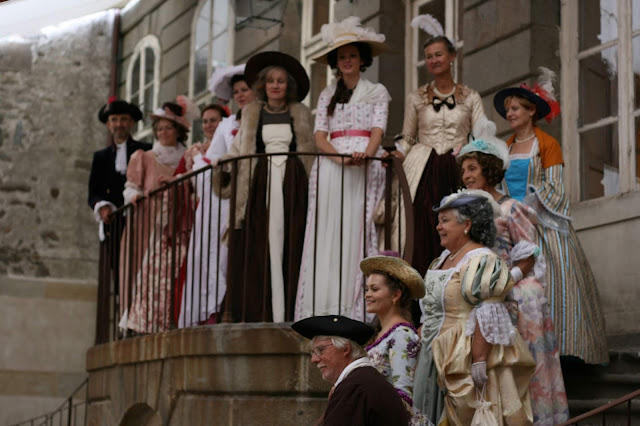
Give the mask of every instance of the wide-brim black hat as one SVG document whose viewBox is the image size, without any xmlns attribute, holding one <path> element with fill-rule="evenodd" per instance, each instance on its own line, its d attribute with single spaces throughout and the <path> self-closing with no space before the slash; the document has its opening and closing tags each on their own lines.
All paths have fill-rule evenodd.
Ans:
<svg viewBox="0 0 640 426">
<path fill-rule="evenodd" d="M 250 58 L 245 67 L 245 78 L 247 83 L 251 88 L 256 81 L 260 72 L 264 69 L 270 66 L 278 66 L 283 68 L 296 80 L 297 88 L 298 101 L 302 101 L 309 92 L 310 84 L 309 78 L 304 68 L 296 58 L 285 53 L 274 51 L 268 51 L 259 53 Z"/>
<path fill-rule="evenodd" d="M 310 317 L 296 322 L 291 326 L 293 330 L 310 340 L 316 336 L 337 336 L 349 339 L 363 346 L 367 342 L 368 342 L 375 332 L 373 328 L 366 324 L 340 315 L 331 315 L 327 316 L 320 316 Z"/>
<path fill-rule="evenodd" d="M 116 100 L 111 101 L 101 107 L 98 113 L 98 118 L 102 123 L 106 123 L 110 115 L 115 114 L 127 114 L 131 116 L 134 121 L 138 121 L 142 119 L 143 115 L 140 109 L 135 105 L 131 103 L 121 100 L 116 99 Z"/>
<path fill-rule="evenodd" d="M 495 109 L 502 117 L 506 119 L 506 109 L 504 105 L 505 99 L 510 96 L 519 96 L 528 100 L 536 106 L 536 118 L 541 119 L 548 115 L 551 111 L 549 104 L 541 97 L 532 91 L 522 87 L 510 87 L 512 88 L 507 88 L 500 91 L 495 95 L 493 100 Z"/>
</svg>

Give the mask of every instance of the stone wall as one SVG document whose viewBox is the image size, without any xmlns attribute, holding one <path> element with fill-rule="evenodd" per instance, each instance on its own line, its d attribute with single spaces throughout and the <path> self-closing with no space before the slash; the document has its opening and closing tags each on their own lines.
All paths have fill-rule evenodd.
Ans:
<svg viewBox="0 0 640 426">
<path fill-rule="evenodd" d="M 108 97 L 113 13 L 106 12 L 46 29 L 34 37 L 22 38 L 7 38 L 0 40 L 0 246 L 0 335 L 3 341 L 0 356 L 0 424 L 22 420 L 55 408 L 84 380 L 83 352 L 93 343 L 98 249 L 97 225 L 87 204 L 87 185 L 93 151 L 103 147 L 107 141 L 105 127 L 97 120 L 97 111 Z"/>
<path fill-rule="evenodd" d="M 240 425 L 299 425 L 314 424 L 324 410 L 330 385 L 321 379 L 320 373 L 310 360 L 307 350 L 307 341 L 291 330 L 288 324 L 221 324 L 212 326 L 178 330 L 96 346 L 87 352 L 87 369 L 89 373 L 89 394 L 88 424 L 98 426 L 167 425 L 171 426 Z"/>
</svg>

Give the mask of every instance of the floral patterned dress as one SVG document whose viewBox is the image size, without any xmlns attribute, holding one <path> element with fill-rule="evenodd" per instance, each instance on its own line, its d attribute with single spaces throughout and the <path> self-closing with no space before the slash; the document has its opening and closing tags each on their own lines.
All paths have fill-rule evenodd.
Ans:
<svg viewBox="0 0 640 426">
<path fill-rule="evenodd" d="M 309 180 L 307 220 L 295 311 L 295 321 L 315 315 L 341 314 L 362 321 L 365 317 L 363 298 L 364 278 L 358 264 L 363 258 L 378 253 L 378 237 L 373 218 L 374 210 L 383 197 L 385 185 L 385 173 L 380 161 L 368 161 L 365 174 L 365 166 L 343 166 L 332 161 L 327 157 L 319 157 L 314 163 Z M 332 116 L 328 115 L 328 106 L 336 88 L 335 83 L 322 90 L 318 101 L 314 131 L 323 131 L 329 134 L 331 143 L 338 153 L 345 154 L 364 152 L 370 140 L 370 136 L 363 136 L 374 128 L 386 130 L 389 98 L 387 88 L 361 78 L 349 102 L 345 104 L 338 103 Z M 361 131 L 363 135 L 348 135 L 352 131 Z M 380 147 L 376 155 L 380 156 L 383 151 Z"/>
<path fill-rule="evenodd" d="M 424 415 L 413 407 L 413 384 L 418 355 L 420 351 L 420 338 L 415 328 L 406 321 L 395 325 L 381 337 L 366 348 L 372 364 L 393 385 L 404 402 L 411 416 L 411 425 L 423 425 L 430 424 Z"/>
<path fill-rule="evenodd" d="M 497 244 L 494 250 L 511 268 L 519 260 L 535 255 L 536 263 L 529 273 L 514 285 L 511 295 L 518 304 L 518 313 L 517 328 L 536 361 L 536 371 L 529 386 L 535 425 L 554 425 L 566 421 L 569 417 L 568 405 L 561 368 L 557 343 L 544 284 L 546 267 L 545 260 L 537 243 L 538 235 L 534 224 L 537 223 L 537 216 L 531 208 L 506 196 L 499 201 L 503 215 L 496 219 L 497 235 Z"/>
</svg>

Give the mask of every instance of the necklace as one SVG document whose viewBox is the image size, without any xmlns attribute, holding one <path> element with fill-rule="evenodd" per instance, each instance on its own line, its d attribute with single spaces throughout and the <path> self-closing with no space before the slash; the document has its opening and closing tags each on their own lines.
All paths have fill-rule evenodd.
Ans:
<svg viewBox="0 0 640 426">
<path fill-rule="evenodd" d="M 532 133 L 531 135 L 525 138 L 521 139 L 518 139 L 516 136 L 515 141 L 517 143 L 523 143 L 528 141 L 534 138 L 535 137 L 535 133 Z"/>
<path fill-rule="evenodd" d="M 285 104 L 281 106 L 271 106 L 271 105 L 267 103 L 265 106 L 268 111 L 273 113 L 277 113 L 285 111 L 287 108 L 287 104 Z"/>
<path fill-rule="evenodd" d="M 437 89 L 436 85 L 434 83 L 433 89 L 435 94 L 439 97 L 443 99 L 448 97 L 449 96 L 450 96 L 455 92 L 456 88 L 455 84 L 450 92 L 445 94 L 441 92 Z"/>
<path fill-rule="evenodd" d="M 455 254 L 451 255 L 448 256 L 449 260 L 454 260 L 461 251 L 468 245 L 473 241 L 470 240 L 459 249 Z"/>
</svg>

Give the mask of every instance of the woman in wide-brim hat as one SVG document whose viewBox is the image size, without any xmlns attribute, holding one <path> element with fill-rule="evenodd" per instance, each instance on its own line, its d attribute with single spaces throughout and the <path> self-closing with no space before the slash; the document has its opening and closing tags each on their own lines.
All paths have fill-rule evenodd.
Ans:
<svg viewBox="0 0 640 426">
<path fill-rule="evenodd" d="M 360 18 L 350 17 L 341 22 L 323 25 L 321 32 L 326 46 L 313 60 L 329 64 L 336 72 L 338 79 L 320 93 L 316 113 L 314 134 L 316 149 L 330 156 L 320 157 L 314 166 L 310 180 L 310 192 L 318 194 L 309 201 L 308 217 L 296 308 L 296 320 L 314 315 L 341 314 L 360 320 L 365 318 L 363 302 L 364 277 L 358 267 L 360 259 L 378 253 L 378 237 L 372 215 L 384 194 L 384 172 L 380 162 L 366 159 L 382 156 L 381 141 L 386 128 L 390 95 L 382 84 L 371 82 L 361 75 L 372 63 L 373 57 L 386 50 L 385 36 L 360 25 Z M 331 154 L 349 155 L 351 157 L 331 156 Z"/>
<path fill-rule="evenodd" d="M 425 294 L 424 280 L 417 271 L 402 259 L 392 255 L 378 255 L 366 258 L 360 262 L 360 267 L 366 278 L 365 299 L 367 312 L 376 315 L 380 329 L 366 349 L 373 366 L 380 371 L 395 388 L 412 418 L 412 425 L 427 424 L 425 416 L 413 407 L 413 385 L 420 347 L 420 338 L 411 320 L 411 300 L 420 300 Z"/>
<path fill-rule="evenodd" d="M 239 160 L 235 200 L 235 223 L 230 223 L 229 242 L 230 267 L 226 282 L 234 284 L 228 289 L 225 307 L 230 305 L 232 320 L 248 322 L 292 320 L 306 218 L 308 173 L 314 158 L 308 156 L 280 156 L 272 154 L 290 152 L 314 152 L 311 130 L 311 114 L 307 106 L 300 103 L 309 91 L 309 79 L 300 63 L 292 56 L 279 52 L 261 52 L 248 60 L 245 70 L 245 77 L 258 99 L 243 108 L 240 127 L 229 152 L 219 160 L 227 160 L 235 157 L 263 153 L 272 155 L 249 160 Z M 213 170 L 213 190 L 223 198 L 230 198 L 232 189 L 228 174 L 231 162 Z"/>
<path fill-rule="evenodd" d="M 550 70 L 541 66 L 538 82 L 532 87 L 523 84 L 519 87 L 503 89 L 494 96 L 494 105 L 497 112 L 506 119 L 515 133 L 508 141 L 510 164 L 503 181 L 503 188 L 509 196 L 532 206 L 538 214 L 540 220 L 538 226 L 538 244 L 547 260 L 546 278 L 548 299 L 550 304 L 560 355 L 576 357 L 593 364 L 608 362 L 605 334 L 605 323 L 596 282 L 587 259 L 571 223 L 568 195 L 563 185 L 563 165 L 562 150 L 558 141 L 537 126 L 536 122 L 544 117 L 550 123 L 561 111 L 553 92 L 553 82 L 556 75 Z"/>
<path fill-rule="evenodd" d="M 150 114 L 155 141 L 151 150 L 147 151 L 138 150 L 132 155 L 127 171 L 127 179 L 123 193 L 125 202 L 135 205 L 133 214 L 127 216 L 127 225 L 122 239 L 121 262 L 121 286 L 122 304 L 126 309 L 119 326 L 142 334 L 167 330 L 174 321 L 171 317 L 170 292 L 178 275 L 178 270 L 185 256 L 188 242 L 188 229 L 182 226 L 191 208 L 178 201 L 182 191 L 168 191 L 154 195 L 152 199 L 139 200 L 173 179 L 173 174 L 186 149 L 184 144 L 190 127 L 191 116 L 187 111 L 188 99 L 179 96 L 177 102 L 167 102 Z M 177 255 L 174 269 L 157 265 L 165 265 L 172 249 L 168 241 L 172 242 Z M 177 214 L 166 215 L 174 204 L 178 205 Z M 178 221 L 178 226 L 173 227 L 173 220 Z"/>
</svg>

